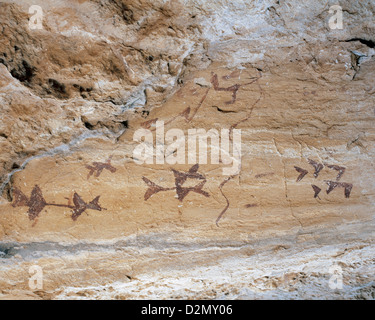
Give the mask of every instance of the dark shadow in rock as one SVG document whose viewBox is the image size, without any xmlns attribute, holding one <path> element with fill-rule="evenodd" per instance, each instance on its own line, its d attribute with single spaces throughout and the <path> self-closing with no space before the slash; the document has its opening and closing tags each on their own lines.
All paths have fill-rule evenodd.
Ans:
<svg viewBox="0 0 375 320">
<path fill-rule="evenodd" d="M 35 74 L 35 68 L 30 65 L 26 60 L 22 60 L 21 64 L 19 64 L 17 68 L 12 69 L 10 72 L 13 77 L 17 79 L 21 82 L 23 83 L 25 82 L 30 83 Z"/>
</svg>

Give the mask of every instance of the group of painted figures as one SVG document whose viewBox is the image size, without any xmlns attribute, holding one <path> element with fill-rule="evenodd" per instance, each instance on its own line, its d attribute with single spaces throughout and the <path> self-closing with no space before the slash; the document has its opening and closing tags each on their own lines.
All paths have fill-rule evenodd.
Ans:
<svg viewBox="0 0 375 320">
<path fill-rule="evenodd" d="M 75 192 L 72 199 L 67 198 L 68 204 L 62 204 L 48 203 L 45 199 L 39 186 L 35 185 L 29 198 L 20 190 L 14 187 L 13 194 L 13 207 L 19 207 L 24 206 L 29 208 L 28 215 L 30 220 L 36 221 L 40 213 L 48 206 L 60 207 L 70 209 L 72 213 L 71 217 L 75 222 L 86 210 L 92 210 L 101 211 L 106 209 L 101 207 L 99 203 L 100 196 L 98 196 L 90 202 L 85 202 L 79 194 Z M 196 193 L 208 198 L 210 194 L 202 189 L 207 181 L 205 175 L 198 172 L 199 168 L 198 163 L 189 169 L 188 172 L 182 172 L 172 169 L 175 179 L 175 183 L 173 187 L 162 187 L 153 182 L 146 177 L 141 177 L 148 188 L 144 195 L 145 202 L 158 192 L 175 191 L 178 199 L 181 203 L 190 192 Z M 259 81 L 262 77 L 261 71 L 257 69 L 257 76 L 248 78 L 250 82 L 243 84 L 236 84 L 226 88 L 220 87 L 218 75 L 213 72 L 211 76 L 211 83 L 214 90 L 217 91 L 232 92 L 231 99 L 224 104 L 234 104 L 237 99 L 237 94 L 240 88 L 248 85 L 255 84 L 259 87 L 259 97 L 252 106 L 248 109 L 244 118 L 231 126 L 231 131 L 241 123 L 247 121 L 251 117 L 253 110 L 263 97 L 263 91 Z M 343 188 L 345 193 L 345 197 L 349 199 L 353 186 L 351 183 L 339 182 L 344 174 L 346 169 L 342 167 L 334 165 L 325 165 L 312 160 L 308 159 L 308 163 L 314 168 L 314 177 L 317 178 L 324 167 L 337 171 L 338 175 L 335 181 L 324 181 L 328 185 L 327 194 L 330 194 L 335 188 Z M 114 174 L 117 170 L 111 163 L 111 157 L 105 162 L 93 162 L 92 165 L 85 165 L 88 172 L 87 179 L 93 176 L 98 178 L 105 169 Z M 197 107 L 193 110 L 189 107 L 167 121 L 165 124 L 170 124 L 179 117 L 183 117 L 188 123 L 192 120 L 202 106 L 212 88 L 210 86 L 205 92 Z M 220 185 L 219 189 L 226 201 L 226 206 L 221 212 L 216 221 L 217 225 L 230 206 L 229 200 L 223 192 L 223 188 L 227 182 L 239 175 L 227 177 Z M 298 183 L 309 173 L 308 170 L 295 166 L 295 170 L 300 174 L 297 179 Z M 144 122 L 141 126 L 145 128 L 149 128 L 158 120 L 157 118 Z M 238 77 L 238 70 L 228 75 L 222 77 L 223 81 Z M 314 198 L 319 198 L 322 189 L 313 184 Z M 197 180 L 197 184 L 192 187 L 183 187 L 188 179 Z M 255 205 L 250 205 L 247 207 L 252 207 Z"/>
</svg>

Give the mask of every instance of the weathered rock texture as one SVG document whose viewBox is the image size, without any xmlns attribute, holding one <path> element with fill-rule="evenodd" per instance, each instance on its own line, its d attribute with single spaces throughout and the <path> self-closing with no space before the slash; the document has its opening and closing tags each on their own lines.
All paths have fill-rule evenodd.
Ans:
<svg viewBox="0 0 375 320">
<path fill-rule="evenodd" d="M 342 1 L 344 29 L 329 29 L 330 7 L 335 1 L 212 1 L 198 0 L 158 1 L 148 0 L 4 1 L 0 3 L 1 30 L 0 45 L 0 179 L 2 196 L 0 206 L 0 298 L 69 299 L 195 298 L 220 299 L 305 299 L 375 299 L 374 224 L 375 86 L 373 78 L 375 70 L 375 7 L 372 1 Z M 165 121 L 166 129 L 182 129 L 186 135 L 191 128 L 242 130 L 241 172 L 232 176 L 223 176 L 223 164 L 136 164 L 133 157 L 135 130 L 142 128 L 155 130 L 156 120 Z M 29 266 L 42 266 L 44 278 L 43 290 L 29 289 Z M 43 10 L 43 30 L 29 29 L 30 5 L 39 5 Z M 333 291 L 329 285 L 331 266 L 341 266 L 344 286 Z"/>
</svg>

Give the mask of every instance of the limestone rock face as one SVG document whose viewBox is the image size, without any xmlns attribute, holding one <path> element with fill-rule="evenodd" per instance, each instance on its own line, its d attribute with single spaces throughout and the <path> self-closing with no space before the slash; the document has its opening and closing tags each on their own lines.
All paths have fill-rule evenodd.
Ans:
<svg viewBox="0 0 375 320">
<path fill-rule="evenodd" d="M 1 28 L 0 47 L 0 298 L 45 299 L 315 299 L 375 299 L 374 265 L 375 145 L 375 88 L 373 77 L 375 70 L 375 7 L 372 1 L 340 1 L 340 8 L 335 2 L 299 1 L 118 0 L 6 1 L 0 3 Z M 192 147 L 191 140 L 198 142 L 203 133 L 209 133 L 207 162 Z M 142 146 L 153 150 L 155 157 L 144 163 L 138 150 Z M 29 281 L 40 268 L 43 286 L 32 286 Z M 43 11 L 36 22 L 36 9 L 29 11 L 34 4 Z M 342 28 L 332 29 L 340 20 L 342 14 Z M 211 159 L 216 150 L 219 160 Z M 225 140 L 230 148 L 225 152 Z"/>
</svg>

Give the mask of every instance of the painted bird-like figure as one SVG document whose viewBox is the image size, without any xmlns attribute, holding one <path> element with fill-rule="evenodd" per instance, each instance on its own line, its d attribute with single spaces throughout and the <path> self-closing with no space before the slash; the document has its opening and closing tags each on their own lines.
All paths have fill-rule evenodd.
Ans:
<svg viewBox="0 0 375 320">
<path fill-rule="evenodd" d="M 46 202 L 44 198 L 41 190 L 39 186 L 36 184 L 31 193 L 30 199 L 20 190 L 16 188 L 14 189 L 13 193 L 14 201 L 12 205 L 14 207 L 18 207 L 25 206 L 29 207 L 28 211 L 28 215 L 30 220 L 35 220 L 43 210 L 48 204 Z"/>
<path fill-rule="evenodd" d="M 296 166 L 294 167 L 297 172 L 300 173 L 300 174 L 297 179 L 297 182 L 300 182 L 308 173 L 308 171 L 299 167 Z"/>
<path fill-rule="evenodd" d="M 22 191 L 17 188 L 15 188 L 13 192 L 13 196 L 14 200 L 12 206 L 15 207 L 29 207 L 28 211 L 28 215 L 30 220 L 36 220 L 40 214 L 46 206 L 50 206 L 66 208 L 72 209 L 72 218 L 75 222 L 80 215 L 88 209 L 93 210 L 99 211 L 106 210 L 99 205 L 100 196 L 97 197 L 88 204 L 76 193 L 74 193 L 73 200 L 74 206 L 67 204 L 63 204 L 47 203 L 43 196 L 42 192 L 39 186 L 36 184 L 31 193 L 30 199 Z"/>
<path fill-rule="evenodd" d="M 99 202 L 100 196 L 97 197 L 89 203 L 88 204 L 76 193 L 74 193 L 73 199 L 74 207 L 72 215 L 72 218 L 75 222 L 78 218 L 78 217 L 88 209 L 99 211 L 106 210 L 99 205 Z"/>
<path fill-rule="evenodd" d="M 336 165 L 327 165 L 328 168 L 338 171 L 339 173 L 336 179 L 336 181 L 339 181 L 344 174 L 346 170 L 346 168 L 345 167 L 341 167 Z"/>
<path fill-rule="evenodd" d="M 350 198 L 351 192 L 353 188 L 353 184 L 336 182 L 334 181 L 326 181 L 324 182 L 328 185 L 327 194 L 331 193 L 332 191 L 338 187 L 346 189 L 345 190 L 345 196 L 346 198 Z"/>
<path fill-rule="evenodd" d="M 314 196 L 314 198 L 316 198 L 320 199 L 319 195 L 322 189 L 315 185 L 312 185 L 312 187 L 315 193 Z"/>
<path fill-rule="evenodd" d="M 309 159 L 308 158 L 308 163 L 312 166 L 313 166 L 315 170 L 314 175 L 315 179 L 316 178 L 320 175 L 319 174 L 324 167 L 324 165 L 313 160 Z"/>
<path fill-rule="evenodd" d="M 93 162 L 92 166 L 86 165 L 86 167 L 89 171 L 87 178 L 87 181 L 95 172 L 95 177 L 99 177 L 104 169 L 105 169 L 111 172 L 111 173 L 115 173 L 117 170 L 116 168 L 111 165 L 111 161 L 112 157 L 110 157 L 105 163 L 97 162 Z"/>
<path fill-rule="evenodd" d="M 176 170 L 172 169 L 175 177 L 175 181 L 176 191 L 178 198 L 178 200 L 182 202 L 187 195 L 191 192 L 198 193 L 206 197 L 209 197 L 209 194 L 203 190 L 203 187 L 207 181 L 205 177 L 202 174 L 198 173 L 199 165 L 197 164 L 190 168 L 188 172 L 180 172 Z M 183 187 L 183 184 L 188 180 L 186 179 L 190 179 L 201 180 L 198 184 L 193 187 Z"/>
</svg>

